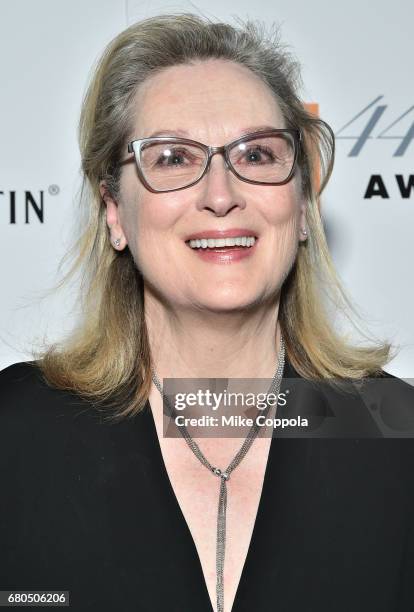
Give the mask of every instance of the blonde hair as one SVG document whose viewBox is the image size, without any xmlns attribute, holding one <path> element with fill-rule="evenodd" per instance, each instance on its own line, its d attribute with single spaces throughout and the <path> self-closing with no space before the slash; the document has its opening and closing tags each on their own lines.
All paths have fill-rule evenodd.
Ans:
<svg viewBox="0 0 414 612">
<path fill-rule="evenodd" d="M 142 277 L 129 250 L 115 251 L 111 245 L 106 224 L 105 209 L 99 190 L 99 182 L 104 178 L 112 195 L 118 194 L 120 174 L 119 163 L 130 134 L 134 95 L 140 85 L 150 76 L 168 67 L 213 58 L 236 62 L 250 69 L 266 83 L 276 97 L 287 126 L 301 129 L 303 140 L 299 160 L 303 192 L 307 202 L 308 240 L 299 248 L 296 260 L 282 288 L 279 309 L 279 320 L 284 338 L 288 357 L 298 373 L 306 378 L 358 378 L 378 373 L 390 357 L 390 345 L 377 343 L 370 346 L 354 346 L 334 329 L 327 312 L 327 300 L 351 320 L 348 313 L 355 310 L 341 287 L 331 260 L 318 207 L 318 197 L 331 175 L 334 156 L 334 137 L 328 125 L 306 110 L 298 94 L 300 80 L 298 64 L 281 44 L 276 27 L 266 28 L 264 23 L 250 20 L 235 27 L 226 23 L 216 23 L 189 13 L 161 15 L 138 22 L 117 36 L 106 49 L 97 66 L 83 102 L 79 131 L 84 179 L 81 201 L 85 207 L 85 230 L 67 255 L 75 260 L 59 286 L 63 286 L 76 271 L 83 270 L 81 290 L 83 317 L 73 332 L 64 340 L 37 352 L 37 362 L 49 384 L 58 388 L 71 390 L 93 401 L 97 407 L 110 406 L 109 419 L 118 419 L 135 415 L 146 403 L 151 385 L 151 357 L 144 313 Z"/>
</svg>

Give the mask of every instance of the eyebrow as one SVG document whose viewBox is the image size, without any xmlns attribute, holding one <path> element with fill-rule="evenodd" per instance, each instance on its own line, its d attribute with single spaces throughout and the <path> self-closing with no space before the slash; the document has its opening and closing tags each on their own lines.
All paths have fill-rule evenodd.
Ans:
<svg viewBox="0 0 414 612">
<path fill-rule="evenodd" d="M 147 138 L 151 138 L 159 136 L 181 136 L 189 139 L 189 133 L 185 130 L 178 128 L 175 129 L 170 129 L 158 130 L 150 134 Z M 243 136 L 250 133 L 271 130 L 275 129 L 279 129 L 274 126 L 268 125 L 252 126 L 242 129 L 235 138 Z"/>
</svg>

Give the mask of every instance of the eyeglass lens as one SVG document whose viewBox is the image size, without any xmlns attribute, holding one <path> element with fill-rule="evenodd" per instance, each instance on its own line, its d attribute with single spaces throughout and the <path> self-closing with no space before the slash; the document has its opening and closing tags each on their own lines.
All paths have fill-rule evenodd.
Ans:
<svg viewBox="0 0 414 612">
<path fill-rule="evenodd" d="M 144 143 L 141 148 L 140 157 L 141 170 L 148 183 L 153 189 L 162 190 L 176 189 L 193 183 L 201 176 L 207 163 L 207 154 L 205 150 L 197 145 L 171 141 L 165 141 L 161 143 Z M 288 133 L 280 133 L 271 135 L 251 137 L 236 144 L 229 150 L 229 159 L 234 169 L 241 177 L 251 180 L 265 183 L 275 183 L 285 181 L 291 172 L 295 156 L 295 145 L 293 137 Z"/>
</svg>

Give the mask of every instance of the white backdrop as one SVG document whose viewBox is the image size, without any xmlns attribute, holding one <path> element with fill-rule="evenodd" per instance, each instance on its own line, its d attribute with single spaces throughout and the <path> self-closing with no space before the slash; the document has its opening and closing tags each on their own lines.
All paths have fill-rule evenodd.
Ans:
<svg viewBox="0 0 414 612">
<path fill-rule="evenodd" d="M 414 93 L 412 78 L 414 4 L 409 0 L 366 2 L 351 0 L 344 2 L 323 0 L 255 1 L 240 0 L 224 3 L 217 0 L 172 3 L 111 0 L 21 1 L 1 1 L 0 71 L 1 79 L 0 200 L 2 296 L 0 307 L 0 367 L 29 358 L 28 341 L 47 333 L 52 340 L 71 328 L 76 311 L 76 287 L 42 301 L 37 298 L 57 280 L 57 265 L 68 245 L 72 232 L 78 232 L 76 212 L 80 162 L 76 134 L 80 105 L 92 65 L 110 39 L 135 20 L 162 12 L 185 10 L 231 21 L 235 15 L 280 23 L 283 40 L 291 46 L 303 65 L 304 100 L 318 103 L 321 117 L 329 122 L 337 136 L 337 156 L 334 174 L 322 200 L 322 211 L 332 253 L 341 279 L 375 336 L 400 344 L 400 353 L 386 369 L 400 377 L 414 378 L 414 294 L 412 245 L 414 225 Z"/>
</svg>

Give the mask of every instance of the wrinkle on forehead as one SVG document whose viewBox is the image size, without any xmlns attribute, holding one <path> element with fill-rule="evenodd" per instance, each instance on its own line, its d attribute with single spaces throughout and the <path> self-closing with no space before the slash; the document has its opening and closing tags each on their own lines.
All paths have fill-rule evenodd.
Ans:
<svg viewBox="0 0 414 612">
<path fill-rule="evenodd" d="M 216 59 L 211 59 L 191 64 L 179 65 L 167 68 L 146 80 L 139 88 L 134 99 L 135 109 L 131 138 L 147 137 L 152 133 L 161 129 L 170 131 L 185 130 L 190 138 L 203 141 L 207 144 L 218 145 L 238 137 L 248 125 L 271 125 L 275 127 L 285 127 L 285 122 L 275 96 L 268 86 L 255 74 L 246 67 L 231 61 Z"/>
</svg>

